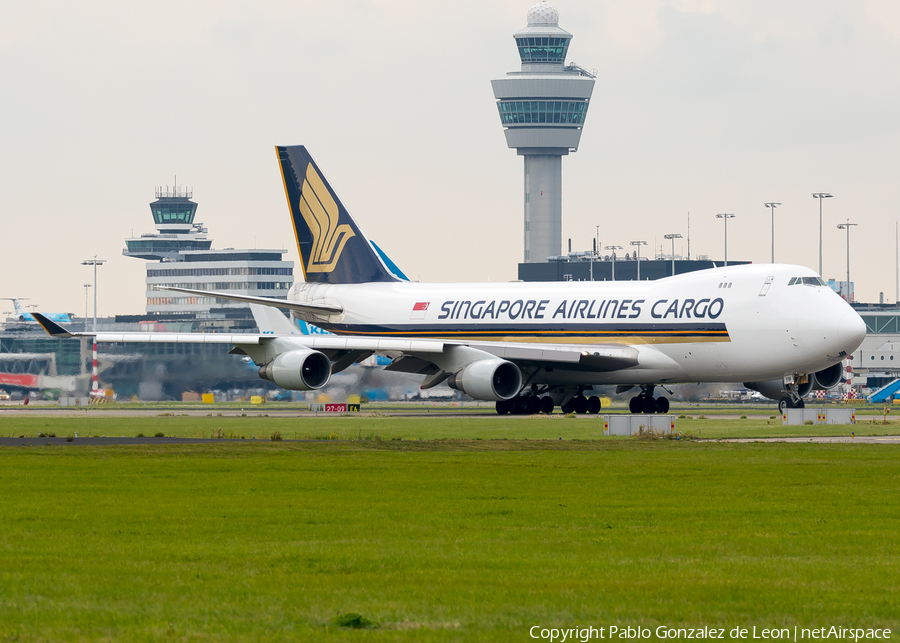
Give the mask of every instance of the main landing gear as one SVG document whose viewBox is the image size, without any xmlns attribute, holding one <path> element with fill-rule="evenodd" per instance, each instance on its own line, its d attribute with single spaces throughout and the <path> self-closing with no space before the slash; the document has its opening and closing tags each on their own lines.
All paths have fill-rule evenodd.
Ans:
<svg viewBox="0 0 900 643">
<path fill-rule="evenodd" d="M 551 413 L 553 408 L 552 400 L 548 397 L 543 398 L 535 395 L 523 395 L 507 400 L 501 400 L 496 402 L 496 412 L 501 415 L 509 414 L 516 415 L 531 415 L 543 412 L 545 398 L 548 402 Z"/>
<path fill-rule="evenodd" d="M 551 395 L 538 393 L 536 390 L 508 400 L 496 401 L 496 412 L 501 415 L 509 414 L 516 415 L 551 414 L 556 405 Z M 588 413 L 597 414 L 601 409 L 601 402 L 598 396 L 586 397 L 580 392 L 566 400 L 560 405 L 562 412 L 567 414 L 573 412 L 580 414 Z"/>
<path fill-rule="evenodd" d="M 598 414 L 601 408 L 601 403 L 599 397 L 595 396 L 586 397 L 580 393 L 561 404 L 561 411 L 566 414 L 573 412 L 580 414 L 588 413 L 593 414 Z"/>
<path fill-rule="evenodd" d="M 653 395 L 654 385 L 643 385 L 641 393 L 632 398 L 629 403 L 629 409 L 632 414 L 647 414 L 658 413 L 663 414 L 668 413 L 670 407 L 668 398 L 662 396 L 654 399 Z"/>
</svg>

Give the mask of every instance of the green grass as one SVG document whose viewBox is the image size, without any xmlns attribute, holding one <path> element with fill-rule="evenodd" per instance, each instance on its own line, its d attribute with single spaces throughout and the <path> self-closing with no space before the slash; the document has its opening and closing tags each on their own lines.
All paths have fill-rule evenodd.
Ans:
<svg viewBox="0 0 900 643">
<path fill-rule="evenodd" d="M 542 440 L 603 439 L 603 421 L 598 415 L 566 418 L 561 415 L 528 417 L 492 416 L 470 418 L 450 417 L 388 417 L 372 416 L 267 417 L 262 413 L 232 413 L 209 416 L 180 415 L 167 412 L 156 416 L 120 417 L 88 411 L 85 415 L 54 417 L 25 414 L 18 416 L 0 416 L 0 437 L 37 437 L 39 433 L 55 432 L 58 437 L 78 432 L 79 436 L 153 436 L 160 432 L 169 437 L 187 437 L 210 438 L 217 436 L 268 440 L 273 432 L 280 432 L 284 440 L 313 438 L 354 439 L 378 437 L 382 439 L 538 439 Z M 678 432 L 701 438 L 751 438 L 797 436 L 847 436 L 852 431 L 859 435 L 895 435 L 900 433 L 900 424 L 894 420 L 882 425 L 881 417 L 861 419 L 854 425 L 782 426 L 781 420 L 753 417 L 744 420 L 715 418 L 699 419 L 676 419 Z"/>
<path fill-rule="evenodd" d="M 0 448 L 0 640 L 256 641 L 334 640 L 483 641 L 528 640 L 528 628 L 585 625 L 816 627 L 831 625 L 900 628 L 897 606 L 900 587 L 900 447 L 883 445 L 741 444 L 623 440 L 581 442 L 479 440 L 446 442 L 249 442 L 193 446 Z M 341 622 L 379 625 L 373 629 L 343 629 Z M 556 426 L 583 422 L 550 420 Z"/>
</svg>

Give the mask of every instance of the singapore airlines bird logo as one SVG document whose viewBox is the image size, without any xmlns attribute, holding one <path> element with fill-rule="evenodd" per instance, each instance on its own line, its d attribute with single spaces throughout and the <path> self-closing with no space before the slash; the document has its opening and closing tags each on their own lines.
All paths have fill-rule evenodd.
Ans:
<svg viewBox="0 0 900 643">
<path fill-rule="evenodd" d="M 349 224 L 338 225 L 340 215 L 338 206 L 311 162 L 307 167 L 306 177 L 301 190 L 299 209 L 313 236 L 313 245 L 308 265 L 306 272 L 331 272 L 338 261 L 345 245 L 355 234 Z"/>
</svg>

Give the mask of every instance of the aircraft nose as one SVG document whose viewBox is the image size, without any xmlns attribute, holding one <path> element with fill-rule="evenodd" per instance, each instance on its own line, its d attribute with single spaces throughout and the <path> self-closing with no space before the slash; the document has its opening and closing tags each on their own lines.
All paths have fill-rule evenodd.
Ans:
<svg viewBox="0 0 900 643">
<path fill-rule="evenodd" d="M 838 338 L 844 348 L 848 353 L 854 351 L 862 342 L 866 335 L 866 327 L 864 322 L 860 316 L 855 312 L 849 312 L 842 316 L 838 324 Z"/>
</svg>

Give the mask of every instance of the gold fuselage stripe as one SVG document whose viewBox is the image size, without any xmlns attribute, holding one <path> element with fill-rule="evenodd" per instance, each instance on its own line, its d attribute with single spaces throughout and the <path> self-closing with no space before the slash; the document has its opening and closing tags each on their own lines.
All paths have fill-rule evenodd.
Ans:
<svg viewBox="0 0 900 643">
<path fill-rule="evenodd" d="M 623 332 L 616 333 L 602 332 L 587 334 L 583 331 L 527 331 L 527 335 L 510 334 L 509 330 L 499 331 L 480 331 L 474 335 L 469 331 L 387 331 L 375 332 L 334 329 L 325 329 L 339 335 L 380 336 L 393 336 L 398 337 L 413 336 L 431 339 L 446 339 L 450 335 L 454 339 L 469 341 L 485 341 L 484 335 L 491 335 L 490 340 L 505 342 L 561 344 L 601 344 L 605 343 L 626 344 L 649 344 L 731 342 L 727 330 L 717 331 L 708 331 L 698 335 L 696 331 L 643 331 L 638 334 Z"/>
</svg>

